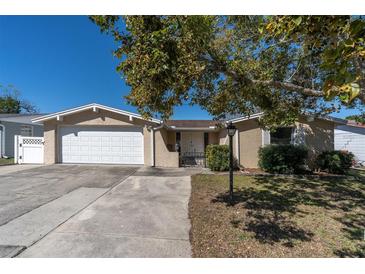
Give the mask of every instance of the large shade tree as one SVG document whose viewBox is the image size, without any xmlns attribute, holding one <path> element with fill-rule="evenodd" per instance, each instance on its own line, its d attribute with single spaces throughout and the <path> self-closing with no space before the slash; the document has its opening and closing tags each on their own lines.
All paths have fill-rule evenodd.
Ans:
<svg viewBox="0 0 365 274">
<path fill-rule="evenodd" d="M 131 87 L 131 92 L 126 98 L 146 117 L 158 114 L 165 119 L 172 115 L 174 106 L 187 103 L 199 105 L 218 119 L 228 115 L 250 114 L 259 110 L 264 111 L 263 125 L 272 126 L 291 123 L 304 112 L 323 114 L 338 110 L 341 106 L 356 107 L 363 106 L 365 102 L 365 18 L 360 16 L 119 16 L 90 16 L 91 20 L 99 26 L 101 31 L 113 35 L 118 45 L 113 54 L 121 60 L 117 68 Z"/>
</svg>

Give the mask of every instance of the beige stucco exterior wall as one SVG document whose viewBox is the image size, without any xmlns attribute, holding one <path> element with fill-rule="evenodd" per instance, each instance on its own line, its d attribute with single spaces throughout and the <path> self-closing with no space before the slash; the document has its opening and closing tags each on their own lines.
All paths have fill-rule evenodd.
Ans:
<svg viewBox="0 0 365 274">
<path fill-rule="evenodd" d="M 228 145 L 228 141 L 229 142 L 226 129 L 225 130 L 224 128 L 220 130 L 218 134 L 219 142 L 220 145 L 226 145 L 224 144 Z"/>
<path fill-rule="evenodd" d="M 239 137 L 238 141 L 239 143 L 239 164 L 244 167 L 249 168 L 258 168 L 258 151 L 262 144 L 262 131 L 256 119 L 250 119 L 252 120 L 243 121 L 236 124 L 237 130 Z M 234 151 L 236 151 L 235 148 L 236 142 L 233 142 L 234 146 Z"/>
<path fill-rule="evenodd" d="M 145 127 L 143 127 L 144 145 L 144 165 L 147 166 L 152 166 L 153 163 L 152 158 L 152 144 L 151 140 L 152 136 L 152 131 L 151 129 L 149 130 L 146 125 Z"/>
<path fill-rule="evenodd" d="M 167 131 L 167 145 L 170 151 L 175 151 L 176 137 L 176 132 L 172 131 Z"/>
<path fill-rule="evenodd" d="M 237 129 L 236 135 L 232 137 L 233 145 L 233 153 L 234 157 L 238 160 L 240 165 L 247 168 L 258 168 L 258 151 L 262 144 L 262 131 L 256 119 L 253 120 L 248 120 L 237 123 L 235 125 Z M 223 145 L 224 144 L 229 145 L 229 140 L 226 129 L 222 128 L 218 135 L 219 140 L 219 144 Z"/>
<path fill-rule="evenodd" d="M 304 132 L 304 142 L 303 144 L 307 146 L 309 150 L 309 159 L 308 164 L 311 166 L 316 155 L 325 150 L 334 150 L 334 128 L 335 126 L 333 122 L 320 119 L 316 119 L 310 123 L 302 117 L 298 122 L 294 123 L 297 130 Z M 259 159 L 258 155 L 258 151 L 262 144 L 262 130 L 259 125 L 257 119 L 252 119 L 235 124 L 239 133 L 239 137 L 238 141 L 239 145 L 239 160 L 241 166 L 248 168 L 257 168 Z M 233 139 L 233 143 L 234 153 L 236 150 L 236 142 L 234 137 Z"/>
<path fill-rule="evenodd" d="M 321 152 L 325 150 L 334 150 L 334 132 L 335 124 L 331 121 L 324 120 L 320 119 L 315 119 L 314 121 L 310 122 L 303 118 L 301 118 L 295 125 L 298 131 L 304 133 L 304 145 L 306 145 L 309 150 L 309 160 L 308 164 L 311 166 L 315 157 Z"/>
<path fill-rule="evenodd" d="M 217 134 L 217 144 L 224 145 L 229 145 L 229 137 L 227 136 L 227 132 L 226 128 L 222 128 Z M 240 157 L 240 156 L 238 152 L 237 147 L 239 147 L 239 139 L 237 139 L 237 134 L 239 134 L 238 130 L 232 140 L 233 142 L 233 155 L 238 161 Z"/>
<path fill-rule="evenodd" d="M 51 120 L 44 123 L 44 163 L 47 164 L 53 164 L 57 162 L 57 140 L 56 136 L 57 128 L 57 124 L 55 120 Z"/>
<path fill-rule="evenodd" d="M 155 166 L 166 167 L 179 167 L 179 156 L 178 152 L 172 151 L 169 150 L 167 144 L 168 146 L 168 138 L 170 135 L 170 140 L 172 139 L 171 135 L 172 134 L 165 129 L 166 128 L 162 128 L 154 132 L 155 136 Z"/>
<path fill-rule="evenodd" d="M 103 110 L 99 110 L 99 112 L 94 112 L 91 110 L 87 110 L 82 112 L 77 113 L 63 117 L 63 121 L 58 121 L 54 119 L 44 122 L 44 140 L 45 138 L 44 156 L 45 164 L 53 164 L 58 162 L 59 156 L 58 132 L 60 127 L 65 126 L 112 126 L 135 127 L 139 127 L 143 128 L 144 142 L 144 164 L 149 166 L 152 162 L 151 145 L 151 131 L 146 128 L 150 125 L 155 126 L 157 124 L 147 121 L 134 118 L 131 122 L 128 116 L 118 114 Z"/>
</svg>

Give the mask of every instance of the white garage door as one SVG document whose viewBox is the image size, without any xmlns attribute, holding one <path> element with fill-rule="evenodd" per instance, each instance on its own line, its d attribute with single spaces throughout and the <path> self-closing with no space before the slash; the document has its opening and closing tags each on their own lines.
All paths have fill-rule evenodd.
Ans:
<svg viewBox="0 0 365 274">
<path fill-rule="evenodd" d="M 60 130 L 61 163 L 94 163 L 117 164 L 144 164 L 143 147 L 143 134 L 141 128 L 121 128 L 99 127 L 61 127 Z"/>
</svg>

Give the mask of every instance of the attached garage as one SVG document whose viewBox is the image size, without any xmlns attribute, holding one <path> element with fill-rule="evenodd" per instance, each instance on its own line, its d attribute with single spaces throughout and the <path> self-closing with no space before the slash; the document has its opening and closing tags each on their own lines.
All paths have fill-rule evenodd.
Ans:
<svg viewBox="0 0 365 274">
<path fill-rule="evenodd" d="M 64 127 L 60 127 L 59 131 L 60 157 L 59 162 L 64 163 L 87 163 L 110 164 L 144 164 L 143 128 L 134 127 L 105 127 L 71 126 L 66 126 Z"/>
<path fill-rule="evenodd" d="M 154 129 L 158 131 L 161 127 L 162 121 L 153 118 L 149 119 L 144 119 L 141 115 L 97 104 L 91 104 L 47 115 L 31 120 L 35 123 L 42 123 L 44 127 L 44 164 L 62 163 L 89 164 L 110 164 L 143 165 L 149 166 L 154 165 L 155 158 L 154 156 L 155 150 L 160 150 L 160 145 L 154 145 Z"/>
</svg>

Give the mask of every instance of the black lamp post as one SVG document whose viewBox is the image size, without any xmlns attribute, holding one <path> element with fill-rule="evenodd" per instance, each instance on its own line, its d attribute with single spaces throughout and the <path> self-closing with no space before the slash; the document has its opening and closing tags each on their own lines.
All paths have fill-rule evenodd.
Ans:
<svg viewBox="0 0 365 274">
<path fill-rule="evenodd" d="M 231 203 L 233 200 L 233 143 L 232 139 L 236 132 L 236 127 L 231 123 L 233 122 L 229 122 L 226 128 L 227 128 L 227 133 L 229 137 L 229 185 L 229 192 Z"/>
</svg>

